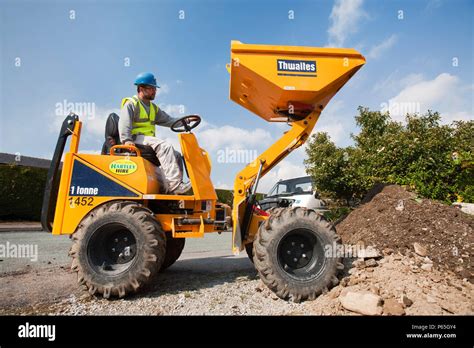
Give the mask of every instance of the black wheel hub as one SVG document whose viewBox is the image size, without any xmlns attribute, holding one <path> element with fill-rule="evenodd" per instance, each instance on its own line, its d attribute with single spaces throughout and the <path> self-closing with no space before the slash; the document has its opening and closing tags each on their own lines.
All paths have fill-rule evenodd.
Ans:
<svg viewBox="0 0 474 348">
<path fill-rule="evenodd" d="M 322 244 L 314 233 L 307 229 L 296 229 L 289 232 L 280 242 L 278 246 L 278 264 L 283 271 L 294 278 L 301 280 L 307 280 L 316 277 L 323 269 L 325 262 L 324 250 Z"/>
<path fill-rule="evenodd" d="M 133 236 L 129 231 L 125 230 L 120 230 L 115 233 L 107 240 L 107 244 L 106 248 L 110 251 L 109 255 L 112 260 L 116 260 L 117 263 L 120 264 L 126 263 L 130 261 L 135 257 L 136 253 L 136 244 Z"/>
<path fill-rule="evenodd" d="M 133 233 L 124 226 L 120 224 L 108 224 L 97 229 L 91 238 L 88 244 L 88 252 L 89 262 L 94 270 L 99 273 L 112 275 L 121 273 L 127 270 L 131 265 L 137 254 L 137 243 Z"/>
</svg>

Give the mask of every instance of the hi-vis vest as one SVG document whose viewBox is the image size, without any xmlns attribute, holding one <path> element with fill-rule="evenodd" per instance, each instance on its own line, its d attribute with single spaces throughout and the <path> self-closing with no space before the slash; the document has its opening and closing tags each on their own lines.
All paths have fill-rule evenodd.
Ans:
<svg viewBox="0 0 474 348">
<path fill-rule="evenodd" d="M 154 103 L 150 103 L 150 114 L 148 115 L 143 105 L 139 100 L 137 96 L 123 98 L 122 100 L 121 109 L 129 101 L 135 104 L 135 113 L 132 119 L 132 127 L 131 134 L 134 135 L 141 134 L 149 136 L 155 136 L 155 126 L 154 121 L 157 113 L 159 109 Z"/>
</svg>

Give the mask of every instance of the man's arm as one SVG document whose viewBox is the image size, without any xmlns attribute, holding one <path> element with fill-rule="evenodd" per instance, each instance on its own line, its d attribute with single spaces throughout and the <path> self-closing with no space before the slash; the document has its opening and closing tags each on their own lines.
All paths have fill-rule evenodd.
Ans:
<svg viewBox="0 0 474 348">
<path fill-rule="evenodd" d="M 133 143 L 131 131 L 132 131 L 132 123 L 134 112 L 135 105 L 129 101 L 124 106 L 121 110 L 120 113 L 119 128 L 120 140 L 122 144 L 126 144 L 126 142 L 131 142 Z"/>
<path fill-rule="evenodd" d="M 156 116 L 155 120 L 155 124 L 166 127 L 171 127 L 171 126 L 175 121 L 179 119 L 180 118 L 174 118 L 161 109 L 159 109 Z"/>
</svg>

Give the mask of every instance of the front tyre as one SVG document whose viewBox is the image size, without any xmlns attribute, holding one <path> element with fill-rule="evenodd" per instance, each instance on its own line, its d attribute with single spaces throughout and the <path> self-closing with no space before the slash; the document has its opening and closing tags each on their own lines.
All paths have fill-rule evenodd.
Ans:
<svg viewBox="0 0 474 348">
<path fill-rule="evenodd" d="M 337 272 L 344 267 L 335 253 L 334 247 L 340 240 L 335 231 L 334 227 L 319 214 L 312 210 L 300 207 L 275 209 L 267 221 L 260 226 L 257 236 L 253 244 L 253 261 L 262 281 L 283 300 L 289 298 L 296 302 L 304 300 L 314 300 L 320 293 L 327 292 L 329 288 L 338 284 Z M 329 256 L 326 251 L 332 252 Z"/>
</svg>

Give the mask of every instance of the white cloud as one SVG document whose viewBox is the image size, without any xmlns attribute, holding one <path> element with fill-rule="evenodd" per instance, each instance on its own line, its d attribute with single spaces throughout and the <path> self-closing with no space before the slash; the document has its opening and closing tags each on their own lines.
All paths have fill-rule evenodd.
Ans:
<svg viewBox="0 0 474 348">
<path fill-rule="evenodd" d="M 64 110 L 59 110 L 57 107 L 55 113 L 53 113 L 53 119 L 49 126 L 49 131 L 52 133 L 58 133 L 64 120 L 67 115 L 71 111 L 77 114 L 83 125 L 81 136 L 85 137 L 90 136 L 95 138 L 100 137 L 100 139 L 104 139 L 105 126 L 106 120 L 109 114 L 113 112 L 119 114 L 121 109 L 117 108 L 107 108 L 96 106 L 95 103 L 88 103 L 90 105 L 89 111 L 85 112 L 83 110 L 75 108 Z M 76 104 L 82 104 L 81 102 Z"/>
<path fill-rule="evenodd" d="M 419 80 L 419 76 L 413 74 L 407 81 L 411 80 L 415 82 L 406 86 L 395 96 L 389 99 L 388 103 L 381 103 L 382 111 L 389 111 L 392 119 L 399 121 L 403 121 L 407 113 L 412 113 L 417 112 L 422 113 L 429 109 L 440 112 L 443 123 L 448 123 L 454 120 L 467 120 L 473 118 L 474 112 L 472 102 L 472 93 L 474 84 L 463 84 L 461 80 L 456 76 L 448 73 L 442 73 L 432 80 Z M 412 76 L 417 76 L 414 80 Z"/>
<path fill-rule="evenodd" d="M 382 80 L 377 82 L 372 89 L 372 92 L 396 93 L 401 89 L 419 82 L 423 80 L 423 75 L 420 73 L 413 73 L 403 77 L 400 76 L 400 71 L 397 69 L 388 75 L 387 77 Z"/>
<path fill-rule="evenodd" d="M 160 84 L 160 89 L 159 87 L 156 91 L 156 96 L 158 96 L 169 93 L 170 89 L 168 85 L 169 84 Z"/>
<path fill-rule="evenodd" d="M 325 109 L 322 113 L 311 134 L 311 135 L 320 132 L 327 132 L 333 141 L 337 143 L 342 140 L 345 135 L 347 135 L 344 130 L 344 125 L 341 121 L 341 115 L 344 115 L 343 109 L 344 107 L 344 102 L 341 100 L 337 100 L 327 105 L 329 106 Z M 304 146 L 301 147 L 303 151 L 309 143 L 307 141 Z M 305 151 L 303 156 L 306 156 Z"/>
<path fill-rule="evenodd" d="M 169 104 L 161 103 L 157 105 L 159 106 L 158 107 L 173 117 L 182 117 L 186 115 L 187 111 L 187 109 L 185 105 L 181 104 Z"/>
<path fill-rule="evenodd" d="M 409 86 L 412 85 L 416 84 L 424 80 L 423 74 L 419 73 L 412 73 L 400 79 L 399 82 L 400 87 L 404 88 Z"/>
<path fill-rule="evenodd" d="M 328 123 L 319 127 L 316 128 L 315 131 L 320 132 L 324 132 L 328 133 L 328 134 L 335 143 L 339 142 L 344 135 L 345 135 L 344 131 L 344 127 L 342 123 L 338 122 L 331 122 L 333 123 Z"/>
<path fill-rule="evenodd" d="M 349 36 L 357 32 L 360 20 L 368 16 L 362 8 L 363 0 L 336 0 L 333 7 L 330 15 L 331 25 L 328 30 L 329 38 L 329 46 L 341 47 Z"/>
<path fill-rule="evenodd" d="M 336 117 L 341 111 L 344 107 L 344 101 L 342 100 L 333 100 L 332 102 L 328 104 L 326 108 L 322 111 L 321 117 L 329 118 Z"/>
<path fill-rule="evenodd" d="M 464 120 L 462 121 L 474 120 L 474 111 L 471 110 L 471 112 L 465 111 L 460 111 L 452 112 L 448 114 L 449 120 Z"/>
<path fill-rule="evenodd" d="M 370 50 L 367 56 L 368 58 L 375 59 L 379 58 L 384 52 L 388 50 L 395 44 L 397 40 L 397 36 L 394 34 L 387 38 L 383 41 L 377 45 L 373 46 Z"/>
<path fill-rule="evenodd" d="M 335 144 L 342 147 L 344 143 L 349 137 L 351 131 L 347 129 L 350 125 L 346 117 L 352 117 L 352 113 L 348 116 L 348 112 L 344 109 L 345 103 L 341 100 L 335 100 L 330 102 L 327 107 L 323 111 L 308 139 L 304 144 L 291 153 L 292 161 L 296 162 L 301 161 L 301 162 L 307 157 L 306 153 L 306 149 L 308 146 L 310 137 L 314 134 L 320 132 L 327 132 Z"/>
<path fill-rule="evenodd" d="M 106 120 L 110 113 L 115 113 L 120 116 L 120 108 L 108 108 L 96 107 L 96 112 L 92 117 L 80 118 L 83 123 L 83 134 L 92 136 L 93 137 L 100 137 L 100 140 L 104 138 Z"/>
<path fill-rule="evenodd" d="M 218 180 L 217 184 L 214 185 L 216 189 L 231 190 L 233 190 L 233 187 L 230 185 L 223 183 L 219 181 Z"/>
<path fill-rule="evenodd" d="M 253 130 L 249 130 L 228 125 L 217 127 L 209 124 L 207 128 L 195 131 L 198 135 L 200 143 L 207 151 L 212 151 L 228 147 L 234 149 L 247 149 L 258 148 L 270 144 L 272 140 L 271 134 L 267 131 L 259 128 Z"/>
</svg>

